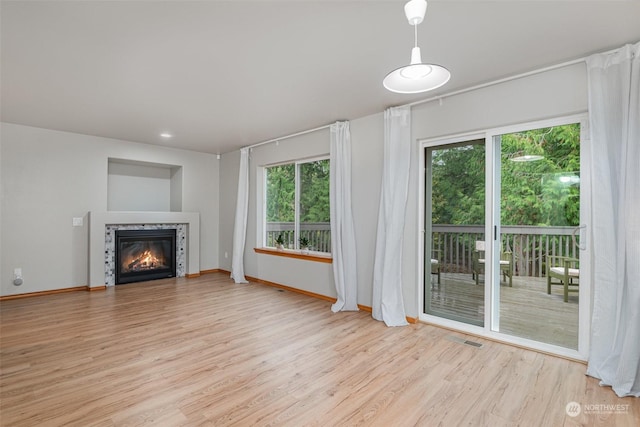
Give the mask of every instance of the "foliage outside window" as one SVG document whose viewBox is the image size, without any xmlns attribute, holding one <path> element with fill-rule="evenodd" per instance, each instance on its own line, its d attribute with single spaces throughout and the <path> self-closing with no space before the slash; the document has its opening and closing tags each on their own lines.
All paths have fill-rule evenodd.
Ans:
<svg viewBox="0 0 640 427">
<path fill-rule="evenodd" d="M 479 143 L 472 143 L 463 146 L 434 150 L 432 162 L 432 204 L 432 224 L 484 224 L 485 216 L 485 151 L 484 140 Z"/>
<path fill-rule="evenodd" d="M 503 225 L 570 226 L 579 226 L 580 160 L 580 124 L 572 124 L 501 135 L 502 159 L 502 180 L 501 221 Z M 514 158 L 525 154 L 543 156 L 539 161 L 523 162 L 510 161 Z"/>
<path fill-rule="evenodd" d="M 578 226 L 579 220 L 580 124 L 571 124 L 501 135 L 501 225 Z M 432 216 L 434 224 L 485 224 L 485 144 L 470 144 L 449 149 L 435 150 L 432 162 L 433 198 L 433 211 Z M 537 155 L 542 157 L 539 161 L 519 162 L 510 160 L 524 155 Z"/>
<path fill-rule="evenodd" d="M 283 246 L 287 249 L 299 249 L 299 238 L 305 238 L 309 240 L 309 250 L 327 253 L 331 252 L 330 210 L 329 197 L 330 168 L 329 159 L 318 160 L 279 165 L 265 168 L 266 182 L 266 200 L 265 247 L 275 247 L 278 236 L 282 236 L 284 242 Z"/>
</svg>

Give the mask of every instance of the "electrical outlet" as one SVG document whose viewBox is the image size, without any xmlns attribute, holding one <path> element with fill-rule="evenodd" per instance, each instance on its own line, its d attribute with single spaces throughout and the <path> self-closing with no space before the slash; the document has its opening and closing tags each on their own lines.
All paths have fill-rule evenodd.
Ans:
<svg viewBox="0 0 640 427">
<path fill-rule="evenodd" d="M 81 217 L 74 217 L 72 220 L 72 224 L 74 227 L 83 226 L 83 218 Z"/>
<path fill-rule="evenodd" d="M 225 259 L 228 258 L 228 252 L 225 252 L 224 257 L 225 255 Z"/>
<path fill-rule="evenodd" d="M 15 286 L 19 286 L 23 284 L 22 271 L 22 269 L 20 268 L 15 268 L 14 271 L 14 278 L 13 283 Z"/>
</svg>

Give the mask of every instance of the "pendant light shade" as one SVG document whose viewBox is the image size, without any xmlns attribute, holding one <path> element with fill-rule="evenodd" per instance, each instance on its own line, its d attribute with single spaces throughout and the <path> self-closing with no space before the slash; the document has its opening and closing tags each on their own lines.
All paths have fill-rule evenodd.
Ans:
<svg viewBox="0 0 640 427">
<path fill-rule="evenodd" d="M 444 67 L 439 65 L 424 63 L 422 62 L 420 49 L 417 45 L 417 25 L 423 21 L 427 6 L 426 0 L 411 0 L 405 4 L 405 14 L 409 23 L 414 26 L 415 40 L 415 45 L 412 50 L 410 64 L 397 69 L 389 73 L 383 80 L 383 85 L 387 90 L 398 93 L 411 94 L 424 92 L 438 88 L 442 86 L 448 82 L 451 76 L 450 72 Z"/>
<path fill-rule="evenodd" d="M 383 83 L 384 87 L 392 92 L 408 94 L 425 92 L 442 86 L 448 82 L 451 76 L 449 71 L 445 68 L 439 65 L 422 63 L 420 56 L 420 48 L 415 46 L 412 50 L 412 57 L 410 65 L 399 68 L 391 72 L 384 78 Z"/>
</svg>

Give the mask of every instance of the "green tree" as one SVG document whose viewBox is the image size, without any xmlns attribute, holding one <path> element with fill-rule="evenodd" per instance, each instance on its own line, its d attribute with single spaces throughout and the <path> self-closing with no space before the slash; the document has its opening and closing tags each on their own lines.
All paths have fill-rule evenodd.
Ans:
<svg viewBox="0 0 640 427">
<path fill-rule="evenodd" d="M 485 188 L 484 165 L 485 149 L 483 144 L 475 143 L 467 145 L 444 149 L 434 150 L 432 156 L 432 196 L 433 209 L 432 220 L 434 224 L 484 224 L 484 210 Z"/>
<path fill-rule="evenodd" d="M 266 169 L 267 180 L 266 197 L 267 210 L 266 215 L 267 222 L 293 222 L 295 218 L 295 164 L 287 164 L 278 166 L 270 167 Z"/>
<path fill-rule="evenodd" d="M 579 152 L 580 128 L 578 124 L 530 130 L 523 132 L 501 135 L 501 223 L 507 225 L 573 226 L 579 224 L 579 184 L 580 156 Z M 467 144 L 432 151 L 431 171 L 432 175 L 432 220 L 434 224 L 484 224 L 485 198 L 485 156 L 484 141 L 471 141 Z M 513 161 L 524 155 L 537 155 L 543 158 L 536 161 Z"/>
<path fill-rule="evenodd" d="M 579 224 L 579 210 L 580 132 L 579 123 L 562 126 L 550 127 L 503 135 L 501 137 L 501 222 L 506 225 L 573 226 Z M 543 159 L 523 162 L 512 161 L 523 155 L 539 155 Z"/>
<path fill-rule="evenodd" d="M 330 222 L 329 188 L 330 180 L 330 166 L 329 159 L 299 164 L 300 196 L 300 222 Z M 267 168 L 267 222 L 295 222 L 295 200 L 296 164 L 287 164 Z"/>
<path fill-rule="evenodd" d="M 300 164 L 299 170 L 300 176 L 300 223 L 313 222 L 330 222 L 330 204 L 329 200 L 330 168 L 329 159 Z"/>
</svg>

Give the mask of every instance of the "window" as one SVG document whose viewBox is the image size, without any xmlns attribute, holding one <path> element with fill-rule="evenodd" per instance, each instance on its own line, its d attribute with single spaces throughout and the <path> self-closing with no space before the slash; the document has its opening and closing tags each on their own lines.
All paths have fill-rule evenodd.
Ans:
<svg viewBox="0 0 640 427">
<path fill-rule="evenodd" d="M 278 236 L 282 236 L 284 249 L 301 249 L 300 240 L 308 240 L 308 250 L 327 253 L 331 253 L 330 209 L 329 196 L 330 168 L 329 158 L 265 167 L 266 194 L 265 207 L 265 247 L 275 247 Z"/>
</svg>

